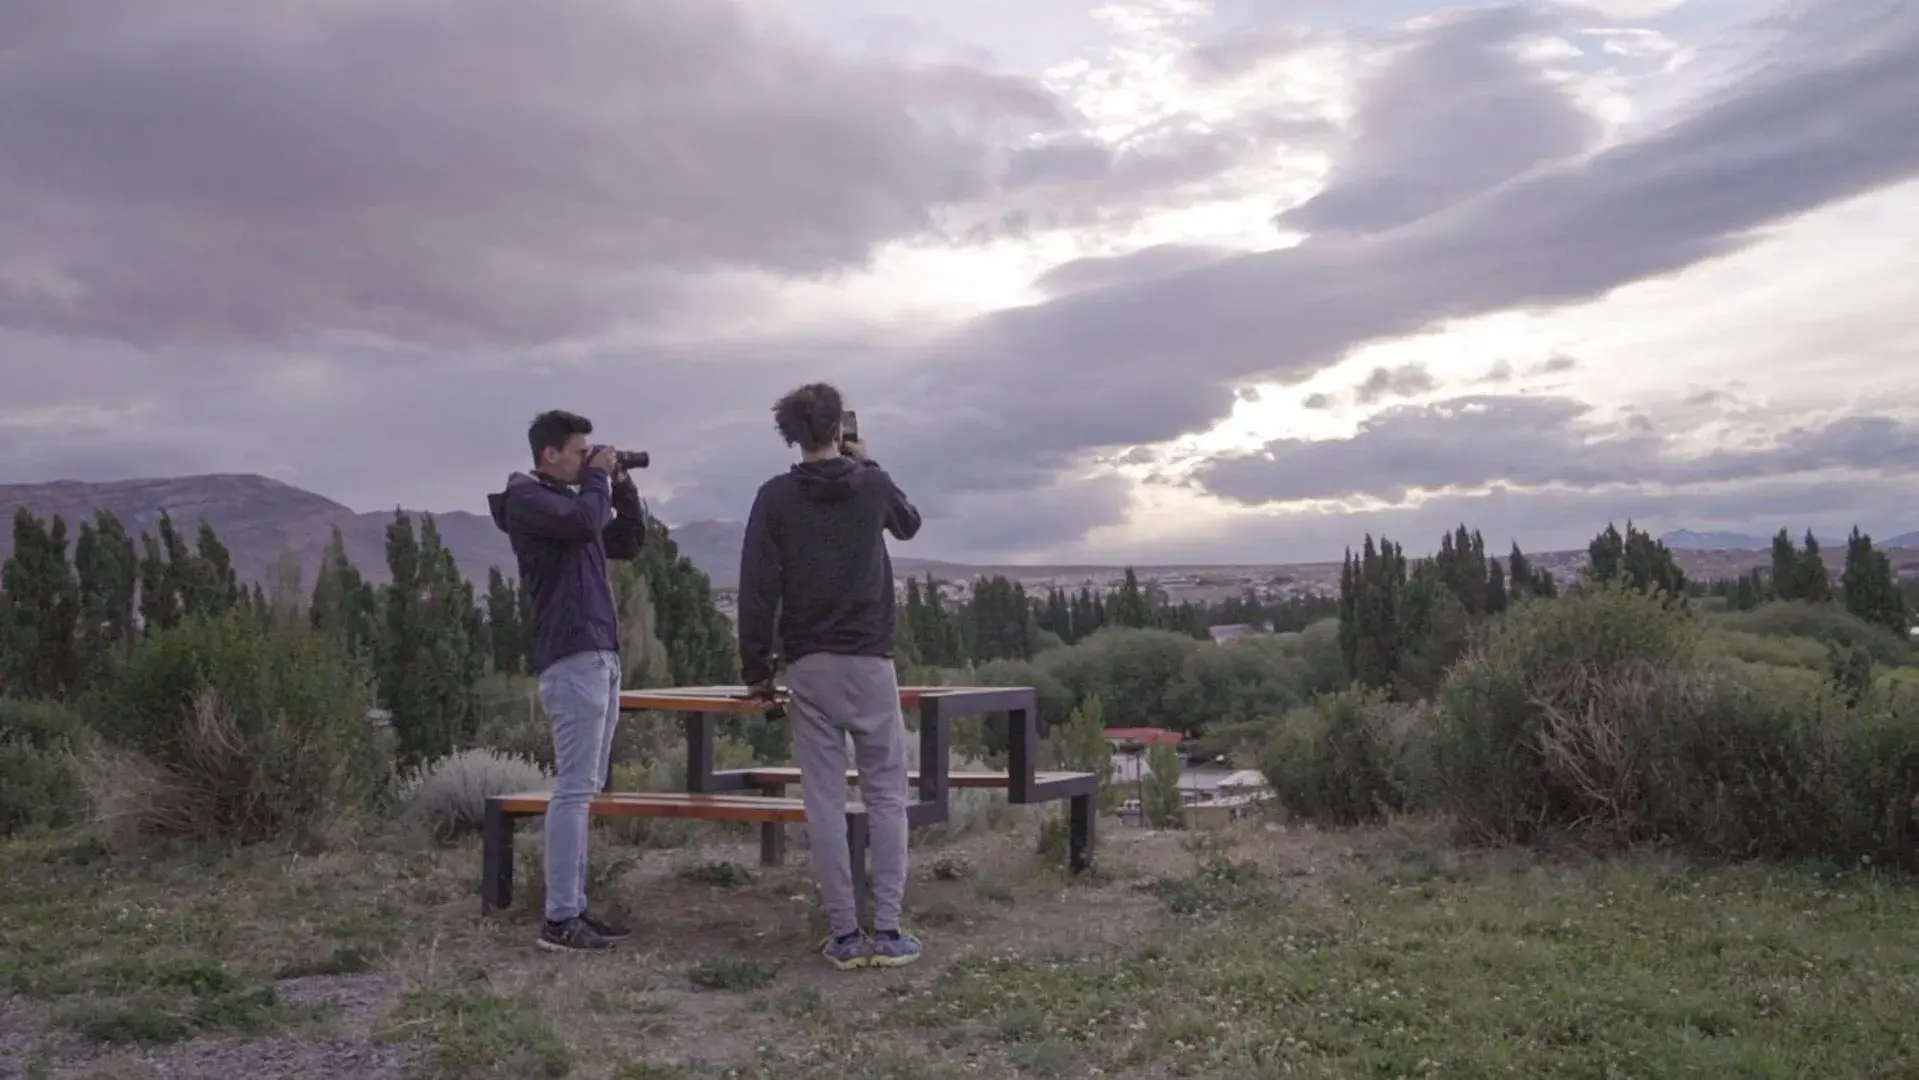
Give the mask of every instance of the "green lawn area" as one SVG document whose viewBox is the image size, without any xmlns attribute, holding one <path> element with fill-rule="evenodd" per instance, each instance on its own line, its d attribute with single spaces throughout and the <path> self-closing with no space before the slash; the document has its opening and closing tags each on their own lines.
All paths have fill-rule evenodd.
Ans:
<svg viewBox="0 0 1919 1080">
<path fill-rule="evenodd" d="M 969 837 L 963 865 L 932 872 L 938 852 L 918 852 L 908 914 L 929 945 L 925 963 L 901 972 L 834 973 L 815 963 L 802 866 L 714 875 L 713 857 L 751 863 L 743 850 L 647 856 L 605 874 L 641 932 L 618 957 L 550 958 L 530 948 L 531 916 L 474 917 L 475 852 L 370 850 L 312 860 L 257 856 L 223 862 L 175 857 L 130 864 L 74 842 L 17 842 L 0 848 L 0 970 L 18 1008 L 0 1026 L 0 1073 L 31 1066 L 39 1076 L 142 1075 L 85 1071 L 268 1034 L 326 1045 L 357 1040 L 394 1056 L 380 1076 L 785 1077 L 1135 1076 L 1464 1077 L 1919 1077 L 1919 890 L 1869 869 L 1703 868 L 1655 856 L 1575 864 L 1451 850 L 1432 826 L 1337 834 L 1251 823 L 1224 834 L 1148 834 L 1106 822 L 1102 871 L 1077 883 L 1033 865 L 1029 832 Z M 359 986 L 359 1003 L 336 1007 L 285 993 L 289 976 Z M 262 1075 L 233 1049 L 235 1075 Z"/>
<path fill-rule="evenodd" d="M 1110 1073 L 1133 1069 L 1177 1075 L 1422 1076 L 1688 1076 L 1819 1077 L 1919 1075 L 1919 902 L 1909 888 L 1857 876 L 1822 880 L 1809 874 L 1745 869 L 1700 872 L 1637 861 L 1577 870 L 1490 868 L 1451 872 L 1434 865 L 1337 874 L 1313 899 L 1292 898 L 1268 873 L 1224 862 L 1161 890 L 1175 907 L 1192 912 L 1180 927 L 1104 963 L 1009 955 L 963 962 L 891 1012 L 891 1025 L 945 1035 L 968 1032 L 1023 1068 L 1093 1064 Z"/>
</svg>

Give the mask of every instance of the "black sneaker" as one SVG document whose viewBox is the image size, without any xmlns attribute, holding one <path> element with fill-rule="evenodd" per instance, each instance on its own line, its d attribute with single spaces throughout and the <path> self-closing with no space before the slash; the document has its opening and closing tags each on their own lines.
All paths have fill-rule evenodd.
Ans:
<svg viewBox="0 0 1919 1080">
<path fill-rule="evenodd" d="M 589 913 L 583 913 L 579 918 L 598 935 L 611 941 L 624 940 L 632 935 L 631 929 L 621 924 L 608 922 L 596 917 Z"/>
<path fill-rule="evenodd" d="M 582 917 L 575 917 L 561 922 L 544 921 L 537 943 L 541 949 L 558 952 L 592 952 L 609 950 L 614 947 L 614 942 L 598 932 Z"/>
</svg>

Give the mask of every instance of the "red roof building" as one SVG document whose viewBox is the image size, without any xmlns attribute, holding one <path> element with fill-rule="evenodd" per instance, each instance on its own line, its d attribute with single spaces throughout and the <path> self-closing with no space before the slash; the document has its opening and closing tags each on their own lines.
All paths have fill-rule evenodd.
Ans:
<svg viewBox="0 0 1919 1080">
<path fill-rule="evenodd" d="M 1134 743 L 1149 747 L 1159 745 L 1176 745 L 1182 741 L 1183 737 L 1179 732 L 1155 727 L 1123 727 L 1103 729 L 1103 736 L 1106 741 L 1119 744 Z"/>
</svg>

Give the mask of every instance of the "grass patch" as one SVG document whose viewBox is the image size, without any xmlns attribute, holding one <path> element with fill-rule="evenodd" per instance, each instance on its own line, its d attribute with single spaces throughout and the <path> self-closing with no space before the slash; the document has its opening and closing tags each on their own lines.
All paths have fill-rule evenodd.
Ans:
<svg viewBox="0 0 1919 1080">
<path fill-rule="evenodd" d="M 1176 914 L 1207 916 L 1117 957 L 1073 958 L 1015 953 L 964 959 L 892 1007 L 888 1022 L 1021 1071 L 1143 1070 L 1156 1075 L 1543 1075 L 1596 1078 L 1617 1075 L 1907 1075 L 1919 1068 L 1919 1034 L 1908 1021 L 1919 1007 L 1919 893 L 1897 881 L 1865 873 L 1828 876 L 1778 869 L 1696 870 L 1631 859 L 1582 869 L 1490 866 L 1436 873 L 1430 864 L 1400 876 L 1359 870 L 1333 880 L 1327 894 L 1287 900 L 1257 866 L 1210 855 L 1189 875 L 1148 885 Z"/>
<path fill-rule="evenodd" d="M 1256 906 L 1283 902 L 1274 885 L 1255 862 L 1244 860 L 1234 860 L 1223 855 L 1206 856 L 1196 871 L 1190 874 L 1162 876 L 1136 887 L 1159 898 L 1172 914 L 1180 916 L 1212 916 Z"/>
<path fill-rule="evenodd" d="M 550 1025 L 538 1000 L 530 997 L 502 997 L 482 987 L 418 988 L 405 995 L 377 1036 L 384 1042 L 425 1037 L 437 1048 L 426 1073 L 429 1077 L 459 1078 L 488 1076 L 556 1079 L 570 1075 L 575 1065 L 575 1053 Z"/>
<path fill-rule="evenodd" d="M 335 948 L 332 952 L 312 958 L 297 958 L 281 966 L 276 976 L 285 979 L 315 976 L 340 976 L 366 973 L 374 970 L 375 964 L 369 952 L 357 945 L 343 945 Z"/>
<path fill-rule="evenodd" d="M 751 883 L 754 879 L 752 872 L 736 863 L 728 861 L 716 860 L 688 864 L 678 867 L 675 872 L 678 879 L 686 883 L 726 889 L 738 888 Z"/>
<path fill-rule="evenodd" d="M 205 992 L 194 991 L 168 996 L 150 994 L 123 1000 L 89 1001 L 67 1007 L 56 1016 L 56 1024 L 97 1042 L 120 1044 L 139 1043 L 170 1044 L 205 1034 L 260 1035 L 305 1021 L 317 1021 L 327 1010 L 311 1007 L 294 1008 L 280 1003 L 271 987 L 245 989 L 223 987 Z"/>
<path fill-rule="evenodd" d="M 691 967 L 687 972 L 688 980 L 697 990 L 747 992 L 762 989 L 771 984 L 777 973 L 777 967 L 736 957 L 714 957 L 702 960 Z"/>
<path fill-rule="evenodd" d="M 929 963 L 904 973 L 832 973 L 800 939 L 764 942 L 735 956 L 686 954 L 665 937 L 610 957 L 555 963 L 517 934 L 470 918 L 477 854 L 468 846 L 421 853 L 369 850 L 309 859 L 247 854 L 215 862 L 183 850 L 162 856 L 97 858 L 72 843 L 0 842 L 0 984 L 24 993 L 51 1025 L 106 1043 L 164 1044 L 205 1034 L 256 1035 L 298 1027 L 311 1011 L 259 990 L 277 976 L 349 974 L 384 962 L 413 987 L 376 1028 L 380 1040 L 420 1040 L 426 1077 L 599 1075 L 780 1077 L 1117 1076 L 1893 1076 L 1919 1075 L 1919 890 L 1886 872 L 1750 866 L 1709 868 L 1667 857 L 1555 863 L 1518 850 L 1489 855 L 1446 846 L 1440 827 L 1330 832 L 1251 828 L 1176 838 L 1137 837 L 1115 849 L 1140 869 L 1066 889 L 1063 877 L 990 868 L 962 880 L 926 883 L 925 909 L 947 920 Z M 798 918 L 784 892 L 761 888 L 723 896 L 710 926 L 724 930 L 752 903 Z M 710 900 L 709 885 L 663 872 L 646 903 Z"/>
<path fill-rule="evenodd" d="M 376 967 L 375 959 L 431 935 L 440 904 L 471 891 L 475 864 L 466 852 L 424 857 L 417 853 L 371 850 L 301 858 L 270 850 L 246 851 L 226 857 L 187 847 L 149 856 L 95 857 L 90 842 L 69 839 L 55 843 L 15 840 L 0 846 L 0 988 L 43 1000 L 82 994 L 114 998 L 151 991 L 211 993 L 298 975 L 359 973 Z"/>
<path fill-rule="evenodd" d="M 690 1080 L 698 1075 L 679 1066 L 640 1062 L 624 1064 L 614 1074 L 615 1080 Z"/>
<path fill-rule="evenodd" d="M 817 988 L 809 986 L 795 987 L 761 1002 L 762 1007 L 783 1018 L 791 1020 L 823 1018 L 830 1014 L 830 1008 L 825 998 Z"/>
</svg>

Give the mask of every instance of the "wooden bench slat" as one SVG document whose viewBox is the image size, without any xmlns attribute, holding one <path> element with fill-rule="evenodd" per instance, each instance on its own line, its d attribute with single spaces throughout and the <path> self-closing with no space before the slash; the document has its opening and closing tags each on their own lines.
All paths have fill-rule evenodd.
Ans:
<svg viewBox="0 0 1919 1080">
<path fill-rule="evenodd" d="M 799 799 L 767 797 L 741 793 L 701 793 L 642 792 L 600 794 L 589 803 L 589 814 L 595 816 L 661 817 L 722 821 L 771 821 L 796 823 L 805 821 L 804 803 Z M 527 792 L 500 797 L 501 808 L 512 815 L 544 814 L 551 799 L 550 792 Z M 858 806 L 848 808 L 858 813 Z"/>
</svg>

